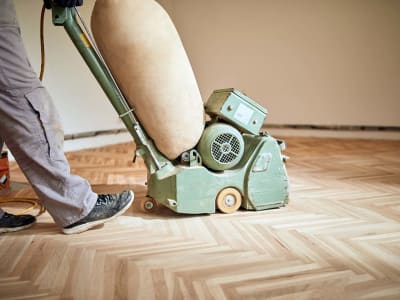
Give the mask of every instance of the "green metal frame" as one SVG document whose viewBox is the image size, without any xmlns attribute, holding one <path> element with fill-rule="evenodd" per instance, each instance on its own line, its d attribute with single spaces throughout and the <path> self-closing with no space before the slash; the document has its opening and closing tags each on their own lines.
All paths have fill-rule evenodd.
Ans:
<svg viewBox="0 0 400 300">
<path fill-rule="evenodd" d="M 283 206 L 288 203 L 288 177 L 281 155 L 279 145 L 273 137 L 266 135 L 256 135 L 244 134 L 245 144 L 244 156 L 239 164 L 231 170 L 220 172 L 213 172 L 202 166 L 193 167 L 179 166 L 165 178 L 157 178 L 154 174 L 150 176 L 148 184 L 150 196 L 176 212 L 193 214 L 206 213 L 215 213 L 215 199 L 219 192 L 225 188 L 232 187 L 238 190 L 243 198 L 242 207 L 248 210 L 261 210 Z"/>
</svg>

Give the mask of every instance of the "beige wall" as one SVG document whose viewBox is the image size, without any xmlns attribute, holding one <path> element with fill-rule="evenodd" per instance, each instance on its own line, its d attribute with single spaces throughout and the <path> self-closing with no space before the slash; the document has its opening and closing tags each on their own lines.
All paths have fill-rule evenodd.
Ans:
<svg viewBox="0 0 400 300">
<path fill-rule="evenodd" d="M 270 110 L 268 122 L 281 124 L 400 125 L 400 0 L 274 0 L 159 0 L 170 13 L 177 26 L 194 67 L 203 96 L 206 99 L 214 88 L 238 87 Z M 61 113 L 66 133 L 74 133 L 122 127 L 114 111 L 62 29 L 53 27 L 48 14 L 46 25 L 47 58 L 45 83 Z M 40 66 L 39 37 L 39 20 L 41 0 L 15 0 L 25 42 L 32 63 L 37 70 Z M 85 6 L 79 9 L 88 22 L 94 0 L 85 0 Z"/>
<path fill-rule="evenodd" d="M 46 65 L 44 83 L 51 95 L 60 113 L 65 132 L 67 134 L 106 130 L 119 128 L 123 127 L 115 111 L 109 102 L 65 32 L 63 28 L 53 26 L 51 20 L 51 12 L 46 10 L 45 31 L 46 55 Z M 40 63 L 39 22 L 43 0 L 14 0 L 25 46 L 33 67 L 39 73 Z M 79 9 L 84 18 L 89 22 L 95 0 L 84 0 L 85 5 Z"/>
<path fill-rule="evenodd" d="M 235 87 L 241 89 L 269 109 L 268 123 L 293 124 L 353 125 L 400 126 L 400 1 L 396 0 L 203 0 L 162 0 L 160 1 L 171 14 L 181 35 L 194 67 L 203 96 L 207 98 L 214 88 Z"/>
</svg>

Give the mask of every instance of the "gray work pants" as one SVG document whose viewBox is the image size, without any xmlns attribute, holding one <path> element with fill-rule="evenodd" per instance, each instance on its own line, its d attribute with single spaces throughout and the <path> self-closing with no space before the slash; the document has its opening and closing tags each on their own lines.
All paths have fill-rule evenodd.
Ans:
<svg viewBox="0 0 400 300">
<path fill-rule="evenodd" d="M 29 62 L 22 41 L 14 6 L 12 0 L 0 0 L 0 149 L 5 142 L 38 196 L 58 225 L 62 227 L 72 224 L 86 216 L 96 204 L 97 194 L 93 193 L 89 184 L 86 180 L 78 176 L 70 174 L 70 168 L 63 151 L 63 132 L 59 120 L 59 116 L 49 95 L 38 79 Z M 5 213 L 0 208 L 0 217 Z"/>
</svg>

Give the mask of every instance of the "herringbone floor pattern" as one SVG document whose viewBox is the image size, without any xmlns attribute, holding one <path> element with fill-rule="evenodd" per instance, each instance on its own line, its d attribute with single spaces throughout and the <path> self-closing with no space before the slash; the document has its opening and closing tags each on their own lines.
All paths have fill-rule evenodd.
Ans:
<svg viewBox="0 0 400 300">
<path fill-rule="evenodd" d="M 134 189 L 136 197 L 135 204 L 125 215 L 99 229 L 72 236 L 61 235 L 48 214 L 40 217 L 37 225 L 28 230 L 0 236 L 0 299 L 7 299 L 400 299 L 400 142 L 299 138 L 287 138 L 289 160 L 288 169 L 291 181 L 291 202 L 284 208 L 258 212 L 240 211 L 231 215 L 184 216 L 175 214 L 165 208 L 159 208 L 152 214 L 140 212 L 139 203 L 145 196 L 146 171 L 141 161 L 132 166 L 133 143 L 67 154 L 74 172 L 89 179 L 96 191 L 109 192 L 128 186 Z M 14 164 L 11 171 L 14 182 L 26 181 Z M 29 187 L 12 193 L 17 196 L 34 196 Z"/>
</svg>

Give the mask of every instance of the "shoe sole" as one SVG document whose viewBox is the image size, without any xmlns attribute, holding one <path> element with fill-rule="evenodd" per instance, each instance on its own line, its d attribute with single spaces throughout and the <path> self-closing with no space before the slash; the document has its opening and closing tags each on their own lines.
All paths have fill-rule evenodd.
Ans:
<svg viewBox="0 0 400 300">
<path fill-rule="evenodd" d="M 5 228 L 0 228 L 0 234 L 5 233 L 16 232 L 30 227 L 36 222 L 31 223 L 23 226 L 22 226 L 10 228 L 11 227 Z"/>
<path fill-rule="evenodd" d="M 134 194 L 131 190 L 130 192 L 131 198 L 129 202 L 124 208 L 114 215 L 108 218 L 95 221 L 86 223 L 72 228 L 66 229 L 62 229 L 62 232 L 67 235 L 72 234 L 76 234 L 81 233 L 101 224 L 103 224 L 107 222 L 112 220 L 121 215 L 130 207 L 134 200 Z"/>
</svg>

